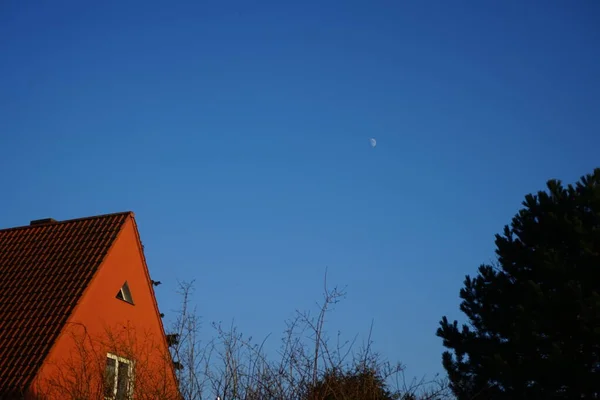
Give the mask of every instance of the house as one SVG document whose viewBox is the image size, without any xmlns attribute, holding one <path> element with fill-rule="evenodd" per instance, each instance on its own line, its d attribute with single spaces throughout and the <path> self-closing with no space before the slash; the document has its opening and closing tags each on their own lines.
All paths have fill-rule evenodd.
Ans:
<svg viewBox="0 0 600 400">
<path fill-rule="evenodd" d="M 0 399 L 85 399 L 179 398 L 176 375 L 168 349 L 168 345 L 133 212 L 117 213 L 63 221 L 51 219 L 36 220 L 25 226 L 0 230 Z"/>
</svg>

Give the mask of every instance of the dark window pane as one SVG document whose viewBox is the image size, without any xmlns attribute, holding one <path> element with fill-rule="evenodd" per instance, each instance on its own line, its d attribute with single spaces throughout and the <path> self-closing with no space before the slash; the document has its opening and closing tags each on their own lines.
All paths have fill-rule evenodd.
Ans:
<svg viewBox="0 0 600 400">
<path fill-rule="evenodd" d="M 111 358 L 107 358 L 106 362 L 105 373 L 104 393 L 106 397 L 111 397 L 114 395 L 115 383 L 116 365 L 116 361 Z"/>
<path fill-rule="evenodd" d="M 118 366 L 118 376 L 117 389 L 117 393 L 116 400 L 125 400 L 127 397 L 129 378 L 129 365 L 126 363 L 120 362 Z"/>
</svg>

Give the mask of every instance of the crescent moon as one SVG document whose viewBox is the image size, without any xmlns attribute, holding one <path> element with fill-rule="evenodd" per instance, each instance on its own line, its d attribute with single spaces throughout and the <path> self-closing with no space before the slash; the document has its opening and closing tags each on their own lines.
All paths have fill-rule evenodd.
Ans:
<svg viewBox="0 0 600 400">
<path fill-rule="evenodd" d="M 370 140 L 370 144 L 372 148 L 375 148 L 377 143 L 375 138 L 371 138 Z"/>
</svg>

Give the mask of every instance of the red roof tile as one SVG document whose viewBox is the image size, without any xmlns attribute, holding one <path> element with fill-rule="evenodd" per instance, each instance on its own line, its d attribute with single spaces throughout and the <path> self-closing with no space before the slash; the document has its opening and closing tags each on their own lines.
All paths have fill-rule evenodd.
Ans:
<svg viewBox="0 0 600 400">
<path fill-rule="evenodd" d="M 128 217 L 134 215 L 130 211 L 87 218 L 0 230 L 0 395 L 25 390 L 31 382 L 82 294 L 94 275 Z"/>
</svg>

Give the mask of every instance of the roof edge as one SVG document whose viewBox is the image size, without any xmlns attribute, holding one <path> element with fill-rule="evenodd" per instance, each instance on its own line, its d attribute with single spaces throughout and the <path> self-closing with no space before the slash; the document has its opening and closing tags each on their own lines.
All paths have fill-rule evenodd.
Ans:
<svg viewBox="0 0 600 400">
<path fill-rule="evenodd" d="M 63 224 L 84 221 L 82 220 L 87 220 L 103 218 L 108 217 L 120 215 L 124 215 L 129 214 L 132 218 L 135 215 L 133 211 L 121 211 L 123 212 L 105 213 L 107 214 L 96 215 L 85 217 L 81 217 L 65 220 L 58 220 L 52 223 L 53 226 Z M 20 226 L 7 228 L 0 228 L 0 232 L 3 232 L 11 230 L 16 230 L 32 228 L 37 228 L 41 225 L 24 225 Z"/>
<path fill-rule="evenodd" d="M 145 275 L 146 276 L 147 284 L 150 289 L 156 316 L 158 320 L 159 324 L 162 334 L 164 344 L 166 351 L 170 358 L 172 358 L 167 339 L 167 335 L 160 312 L 158 305 L 158 303 L 152 282 L 143 247 L 137 224 L 133 212 L 130 218 L 132 222 L 137 241 L 138 246 L 138 250 L 140 254 L 142 262 Z M 174 364 L 170 361 L 169 365 L 173 375 L 176 383 L 177 381 L 177 375 Z"/>
</svg>

